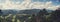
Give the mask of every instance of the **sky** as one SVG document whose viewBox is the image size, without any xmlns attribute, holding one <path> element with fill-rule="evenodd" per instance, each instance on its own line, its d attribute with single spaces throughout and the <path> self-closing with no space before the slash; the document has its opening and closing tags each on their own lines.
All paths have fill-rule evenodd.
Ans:
<svg viewBox="0 0 60 22">
<path fill-rule="evenodd" d="M 4 10 L 11 9 L 23 10 L 28 9 L 44 9 L 45 8 L 51 10 L 55 10 L 60 7 L 60 0 L 0 0 L 0 9 Z"/>
</svg>

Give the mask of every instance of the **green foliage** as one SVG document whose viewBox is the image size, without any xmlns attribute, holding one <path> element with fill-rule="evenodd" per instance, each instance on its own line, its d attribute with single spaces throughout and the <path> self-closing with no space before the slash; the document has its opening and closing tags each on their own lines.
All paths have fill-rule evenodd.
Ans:
<svg viewBox="0 0 60 22">
<path fill-rule="evenodd" d="M 27 22 L 36 22 L 36 19 L 39 21 L 41 21 L 41 22 L 58 22 L 59 20 L 57 20 L 57 19 L 60 19 L 60 10 L 54 11 L 49 13 L 46 11 L 46 9 L 41 10 L 40 12 L 38 12 L 37 14 L 32 14 L 32 15 L 29 15 L 29 14 L 19 14 L 19 15 L 17 14 L 17 15 L 12 15 L 10 14 L 8 16 L 2 17 L 0 16 L 0 22 L 2 21 L 6 21 L 7 22 L 8 21 L 9 22 L 9 21 L 12 21 L 15 22 L 15 21 L 18 21 L 19 22 L 20 21 L 21 22 L 27 21 Z M 36 15 L 38 18 L 36 18 Z M 56 19 L 56 18 L 58 18 Z"/>
</svg>

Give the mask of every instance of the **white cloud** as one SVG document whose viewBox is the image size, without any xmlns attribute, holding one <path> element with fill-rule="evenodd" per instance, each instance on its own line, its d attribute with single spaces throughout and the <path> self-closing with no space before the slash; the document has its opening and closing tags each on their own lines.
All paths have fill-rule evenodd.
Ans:
<svg viewBox="0 0 60 22">
<path fill-rule="evenodd" d="M 51 1 L 45 3 L 43 2 L 36 2 L 32 4 L 34 6 L 29 5 L 34 9 L 34 8 L 37 9 L 41 9 L 45 8 L 51 10 L 56 10 L 59 6 L 60 8 L 60 5 L 55 6 L 54 4 L 53 6 Z"/>
<path fill-rule="evenodd" d="M 2 4 L 0 3 L 0 5 L 4 6 L 2 8 L 4 10 L 4 9 L 18 9 L 18 10 L 24 10 L 24 9 L 43 9 L 43 8 L 46 8 L 46 9 L 51 9 L 51 10 L 54 10 L 57 9 L 57 7 L 59 7 L 60 5 L 54 6 L 54 5 L 52 5 L 52 1 L 50 1 L 45 3 L 44 2 L 35 2 L 33 3 L 31 2 L 31 0 L 25 0 L 21 4 L 19 4 L 20 2 L 16 2 L 16 4 L 13 3 L 14 3 L 8 0 L 6 0 L 6 2 Z M 0 6 L 1 7 L 1 6 Z M 28 7 L 28 8 L 27 7 Z M 54 9 L 53 9 L 54 8 Z"/>
</svg>

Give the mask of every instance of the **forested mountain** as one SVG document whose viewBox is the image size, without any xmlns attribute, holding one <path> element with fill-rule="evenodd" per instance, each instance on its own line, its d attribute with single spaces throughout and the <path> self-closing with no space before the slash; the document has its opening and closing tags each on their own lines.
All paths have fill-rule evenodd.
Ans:
<svg viewBox="0 0 60 22">
<path fill-rule="evenodd" d="M 43 9 L 29 9 L 27 10 L 2 10 L 1 12 L 4 14 L 30 14 L 37 13 Z M 45 11 L 51 12 L 53 10 L 47 10 Z"/>
</svg>

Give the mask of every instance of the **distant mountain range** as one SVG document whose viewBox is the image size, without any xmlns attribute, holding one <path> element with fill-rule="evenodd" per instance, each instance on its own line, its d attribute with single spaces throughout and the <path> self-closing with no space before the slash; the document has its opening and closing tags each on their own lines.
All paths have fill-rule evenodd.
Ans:
<svg viewBox="0 0 60 22">
<path fill-rule="evenodd" d="M 30 14 L 37 13 L 41 10 L 39 9 L 28 9 L 26 10 L 2 10 L 3 14 Z M 46 11 L 51 12 L 53 10 L 48 10 Z"/>
</svg>

